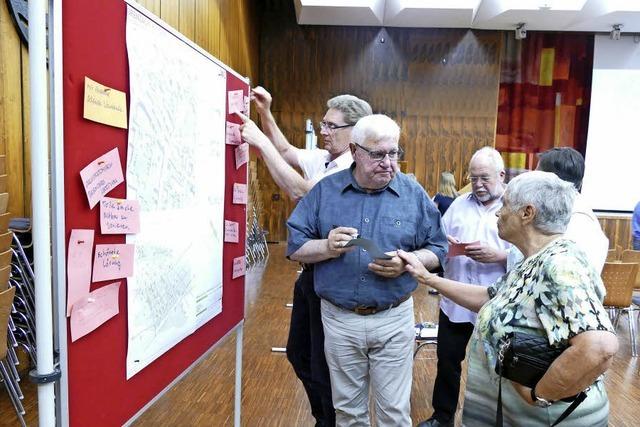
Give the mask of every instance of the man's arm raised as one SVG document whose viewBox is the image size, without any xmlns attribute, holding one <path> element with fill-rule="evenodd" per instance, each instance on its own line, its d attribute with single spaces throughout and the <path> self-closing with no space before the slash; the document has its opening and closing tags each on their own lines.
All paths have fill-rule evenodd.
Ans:
<svg viewBox="0 0 640 427">
<path fill-rule="evenodd" d="M 272 177 L 278 186 L 287 193 L 290 198 L 297 200 L 303 197 L 313 187 L 313 182 L 306 180 L 284 160 L 263 132 L 259 129 L 255 123 L 242 113 L 235 113 L 242 119 L 243 123 L 240 128 L 242 139 L 251 146 L 259 150 L 264 161 Z"/>
<path fill-rule="evenodd" d="M 264 133 L 273 144 L 284 160 L 290 165 L 294 167 L 299 166 L 297 153 L 300 149 L 290 144 L 276 123 L 270 109 L 272 98 L 270 93 L 260 85 L 251 90 L 251 100 L 253 101 L 260 118 L 261 125 Z"/>
</svg>

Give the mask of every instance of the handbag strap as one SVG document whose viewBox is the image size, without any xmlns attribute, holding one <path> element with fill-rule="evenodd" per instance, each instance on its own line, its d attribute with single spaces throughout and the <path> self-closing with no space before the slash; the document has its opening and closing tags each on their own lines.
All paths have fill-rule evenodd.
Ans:
<svg viewBox="0 0 640 427">
<path fill-rule="evenodd" d="M 495 427 L 503 427 L 502 395 L 502 359 L 500 359 L 498 366 L 499 382 L 498 399 L 496 413 L 496 420 Z M 553 427 L 560 423 L 566 418 L 586 399 L 588 388 L 584 391 L 580 392 L 572 402 L 570 406 L 564 411 L 552 425 Z"/>
</svg>

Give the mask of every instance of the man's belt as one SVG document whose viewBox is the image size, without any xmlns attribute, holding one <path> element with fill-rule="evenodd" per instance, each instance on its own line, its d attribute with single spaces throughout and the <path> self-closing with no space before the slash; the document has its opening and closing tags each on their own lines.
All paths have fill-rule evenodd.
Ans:
<svg viewBox="0 0 640 427">
<path fill-rule="evenodd" d="M 395 302 L 389 305 L 381 307 L 359 306 L 352 309 L 347 309 L 359 315 L 370 315 L 374 314 L 394 308 L 398 307 L 401 304 L 406 301 L 411 297 L 411 293 L 410 293 L 400 298 Z"/>
</svg>

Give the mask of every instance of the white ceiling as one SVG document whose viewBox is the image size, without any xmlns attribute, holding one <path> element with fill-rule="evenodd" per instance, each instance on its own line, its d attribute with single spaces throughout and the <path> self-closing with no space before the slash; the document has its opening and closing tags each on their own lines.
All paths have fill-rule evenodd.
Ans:
<svg viewBox="0 0 640 427">
<path fill-rule="evenodd" d="M 526 30 L 611 32 L 613 24 L 622 24 L 622 33 L 640 33 L 640 0 L 294 0 L 298 24 L 304 25 L 337 25 L 438 28 L 467 28 L 509 30 L 514 29 L 518 23 L 526 23 Z"/>
</svg>

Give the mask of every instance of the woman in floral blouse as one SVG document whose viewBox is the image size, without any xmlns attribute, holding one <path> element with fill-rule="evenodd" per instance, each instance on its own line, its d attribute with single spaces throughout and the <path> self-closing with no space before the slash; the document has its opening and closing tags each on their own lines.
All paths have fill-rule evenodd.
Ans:
<svg viewBox="0 0 640 427">
<path fill-rule="evenodd" d="M 607 426 L 609 406 L 601 375 L 609 368 L 618 345 L 611 323 L 602 305 L 604 287 L 598 274 L 574 242 L 562 238 L 571 214 L 575 191 L 573 186 L 550 173 L 536 171 L 523 174 L 510 181 L 503 199 L 503 208 L 497 213 L 499 236 L 519 248 L 526 258 L 488 288 L 446 280 L 430 273 L 410 253 L 398 252 L 407 264 L 406 268 L 420 283 L 433 287 L 457 303 L 478 312 L 478 319 L 469 348 L 468 372 L 463 414 L 463 426 L 494 426 L 495 422 L 499 379 L 494 370 L 500 344 L 507 334 L 516 331 L 546 337 L 550 345 L 566 349 L 554 362 L 533 389 L 503 379 L 502 396 L 504 424 L 522 426 L 551 426 L 570 404 L 560 400 L 588 389 L 587 398 L 562 422 L 561 426 Z"/>
</svg>

